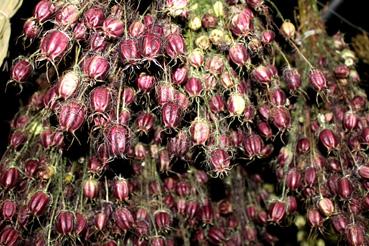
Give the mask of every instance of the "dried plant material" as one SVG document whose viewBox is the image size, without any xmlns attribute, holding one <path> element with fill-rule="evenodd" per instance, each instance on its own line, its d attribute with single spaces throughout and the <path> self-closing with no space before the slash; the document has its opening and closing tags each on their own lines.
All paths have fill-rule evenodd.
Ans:
<svg viewBox="0 0 369 246">
<path fill-rule="evenodd" d="M 2 65 L 3 61 L 7 55 L 9 39 L 10 39 L 11 31 L 10 18 L 14 15 L 21 5 L 22 4 L 22 0 L 10 0 L 8 1 L 0 1 L 0 54 L 0 66 Z"/>
<path fill-rule="evenodd" d="M 360 34 L 354 37 L 352 41 L 352 45 L 355 51 L 355 52 L 360 59 L 367 64 L 369 64 L 369 38 L 366 32 L 362 34 Z"/>
</svg>

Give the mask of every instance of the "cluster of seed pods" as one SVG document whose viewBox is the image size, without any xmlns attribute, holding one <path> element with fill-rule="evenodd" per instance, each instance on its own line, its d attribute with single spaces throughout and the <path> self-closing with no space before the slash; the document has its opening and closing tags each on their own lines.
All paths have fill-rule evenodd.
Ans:
<svg viewBox="0 0 369 246">
<path fill-rule="evenodd" d="M 16 59 L 11 69 L 10 83 L 18 87 L 36 81 L 43 85 L 31 97 L 28 104 L 14 118 L 8 148 L 0 162 L 0 245 L 274 245 L 281 237 L 274 229 L 288 226 L 290 219 L 302 214 L 317 234 L 331 226 L 339 238 L 352 245 L 364 245 L 368 243 L 365 215 L 369 208 L 369 197 L 367 193 L 369 174 L 367 147 L 369 143 L 368 108 L 366 95 L 358 85 L 359 78 L 354 66 L 356 59 L 340 35 L 326 38 L 331 48 L 330 61 L 303 56 L 304 51 L 286 55 L 281 48 L 289 45 L 295 49 L 297 32 L 292 22 L 284 21 L 279 29 L 273 28 L 268 4 L 261 0 L 194 1 L 180 0 L 166 0 L 150 7 L 143 15 L 131 1 L 61 1 L 41 0 L 36 5 L 33 16 L 26 20 L 24 26 L 24 39 L 39 48 L 30 56 Z"/>
</svg>

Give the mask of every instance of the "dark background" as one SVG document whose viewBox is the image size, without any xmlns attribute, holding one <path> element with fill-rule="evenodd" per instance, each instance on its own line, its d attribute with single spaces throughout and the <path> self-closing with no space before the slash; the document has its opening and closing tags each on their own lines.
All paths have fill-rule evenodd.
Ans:
<svg viewBox="0 0 369 246">
<path fill-rule="evenodd" d="M 5 85 L 9 78 L 9 71 L 7 71 L 10 67 L 13 59 L 20 55 L 25 55 L 23 48 L 23 43 L 22 39 L 16 40 L 21 34 L 24 21 L 31 16 L 34 7 L 38 1 L 36 0 L 24 0 L 23 5 L 11 20 L 12 28 L 12 33 L 9 50 L 9 58 L 5 60 L 4 64 L 0 71 L 0 157 L 6 148 L 8 142 L 10 130 L 10 121 L 18 110 L 20 105 L 25 102 L 33 90 L 32 85 L 29 84 L 24 86 L 24 92 L 18 95 L 18 89 L 10 86 L 5 94 Z M 339 31 L 346 34 L 346 41 L 350 42 L 351 38 L 362 31 L 352 25 L 360 27 L 365 30 L 369 31 L 369 23 L 367 9 L 364 5 L 366 1 L 352 0 L 345 0 L 334 10 L 340 15 L 347 20 L 346 21 L 332 13 L 326 23 L 327 30 L 329 34 L 333 34 Z M 297 0 L 274 0 L 274 1 L 285 18 L 293 20 L 296 9 Z M 287 229 L 280 233 L 287 233 L 285 241 L 280 242 L 280 245 L 296 245 L 295 236 L 297 232 L 293 229 Z M 366 71 L 369 71 L 368 66 L 364 64 L 359 64 L 358 71 L 365 82 L 369 77 Z M 323 5 L 332 1 L 322 0 L 321 2 Z M 144 4 L 147 4 L 151 1 L 140 1 Z"/>
</svg>

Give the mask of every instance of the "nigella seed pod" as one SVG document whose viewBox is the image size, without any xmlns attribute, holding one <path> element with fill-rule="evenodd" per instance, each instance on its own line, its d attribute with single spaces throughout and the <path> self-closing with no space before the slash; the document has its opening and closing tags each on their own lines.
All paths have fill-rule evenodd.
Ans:
<svg viewBox="0 0 369 246">
<path fill-rule="evenodd" d="M 209 102 L 209 107 L 212 112 L 217 113 L 223 112 L 225 109 L 225 105 L 224 98 L 220 95 L 216 95 L 212 97 Z"/>
<path fill-rule="evenodd" d="M 103 9 L 99 7 L 93 7 L 89 9 L 84 13 L 84 22 L 87 27 L 91 29 L 95 29 L 96 27 L 101 26 L 105 18 Z"/>
<path fill-rule="evenodd" d="M 179 106 L 181 110 L 186 111 L 189 106 L 190 102 L 188 98 L 185 94 L 180 92 L 177 90 L 175 90 L 174 97 L 174 102 Z"/>
<path fill-rule="evenodd" d="M 158 85 L 156 88 L 156 98 L 159 104 L 159 105 L 163 106 L 166 103 L 175 101 L 176 93 L 177 92 L 175 88 L 170 84 L 166 83 L 165 83 Z"/>
<path fill-rule="evenodd" d="M 295 91 L 301 87 L 302 83 L 301 76 L 297 69 L 292 68 L 288 68 L 283 71 L 283 77 L 286 83 L 288 88 L 292 91 Z"/>
<path fill-rule="evenodd" d="M 55 18 L 55 20 L 59 25 L 63 26 L 67 26 L 75 24 L 78 20 L 79 16 L 79 12 L 78 7 L 72 4 L 68 4 L 66 5 L 57 11 Z"/>
<path fill-rule="evenodd" d="M 48 208 L 50 200 L 50 199 L 49 195 L 42 191 L 37 191 L 39 192 L 34 193 L 28 202 L 28 207 L 29 211 L 32 215 L 39 216 L 44 214 Z"/>
<path fill-rule="evenodd" d="M 263 85 L 269 85 L 272 80 L 273 76 L 273 74 L 271 70 L 266 66 L 262 65 L 257 66 L 259 67 L 254 68 L 251 74 L 252 78 L 257 82 Z"/>
<path fill-rule="evenodd" d="M 176 128 L 180 121 L 181 110 L 178 104 L 171 102 L 169 102 L 164 105 L 163 106 L 161 111 L 162 115 L 162 120 L 166 128 Z"/>
<path fill-rule="evenodd" d="M 80 214 L 82 213 L 77 212 L 76 214 L 75 212 L 75 223 L 74 230 L 77 235 L 79 235 L 85 232 L 87 228 L 87 220 L 84 215 Z"/>
<path fill-rule="evenodd" d="M 67 235 L 71 234 L 74 229 L 74 223 L 75 217 L 73 213 L 69 211 L 62 211 L 57 215 L 55 224 L 56 230 L 57 232 L 63 235 Z"/>
<path fill-rule="evenodd" d="M 205 68 L 205 70 L 209 72 L 210 74 L 215 76 L 220 75 L 223 73 L 224 67 L 225 66 L 224 61 L 222 56 L 218 55 L 212 55 L 206 59 Z M 213 86 L 206 86 L 209 88 L 214 88 L 215 86 L 215 85 Z M 216 81 L 213 82 L 216 84 Z M 210 82 L 209 84 L 211 84 Z"/>
<path fill-rule="evenodd" d="M 142 38 L 141 49 L 141 53 L 143 57 L 149 59 L 153 59 L 158 56 L 161 49 L 161 41 L 159 37 L 155 34 L 151 33 L 146 33 Z"/>
<path fill-rule="evenodd" d="M 309 209 L 307 213 L 307 219 L 311 226 L 314 227 L 319 227 L 321 226 L 323 222 L 323 218 L 322 217 L 317 209 Z"/>
<path fill-rule="evenodd" d="M 252 158 L 260 156 L 263 148 L 264 147 L 264 143 L 262 139 L 259 135 L 255 134 L 251 134 L 243 138 L 243 147 L 245 152 L 248 157 L 252 159 Z"/>
<path fill-rule="evenodd" d="M 270 126 L 267 122 L 263 121 L 262 121 L 257 124 L 257 126 L 258 130 L 261 135 L 268 139 L 272 137 L 273 135 L 273 134 L 272 130 Z"/>
<path fill-rule="evenodd" d="M 365 238 L 365 232 L 363 227 L 359 225 L 355 224 L 351 225 L 345 230 L 346 239 L 350 246 L 359 246 L 366 245 Z"/>
<path fill-rule="evenodd" d="M 310 143 L 309 139 L 304 137 L 305 138 L 300 138 L 297 143 L 296 148 L 296 149 L 299 154 L 303 154 L 309 152 L 310 148 Z"/>
<path fill-rule="evenodd" d="M 324 74 L 321 70 L 315 69 L 313 70 L 311 70 L 309 74 L 309 80 L 311 84 L 315 90 L 320 91 L 327 88 L 327 82 L 326 78 Z"/>
<path fill-rule="evenodd" d="M 14 188 L 17 184 L 19 181 L 20 176 L 19 174 L 19 170 L 15 167 L 10 167 L 2 172 L 2 174 L 0 180 L 1 185 L 3 186 L 5 190 Z"/>
<path fill-rule="evenodd" d="M 77 72 L 73 71 L 68 71 L 68 72 L 64 74 L 62 78 L 58 81 L 57 86 L 57 90 L 58 94 L 61 98 L 66 99 L 73 95 L 79 84 L 80 80 L 80 78 Z"/>
<path fill-rule="evenodd" d="M 148 75 L 144 73 L 141 73 L 137 79 L 136 82 L 138 88 L 145 93 L 146 93 L 152 89 L 154 87 L 156 80 L 154 76 Z"/>
<path fill-rule="evenodd" d="M 211 127 L 209 123 L 209 122 L 204 119 L 198 118 L 196 118 L 191 124 L 189 131 L 192 139 L 196 145 L 204 145 L 210 136 L 211 131 Z"/>
<path fill-rule="evenodd" d="M 24 59 L 20 59 L 12 66 L 11 71 L 11 79 L 19 83 L 25 82 L 30 76 L 33 70 L 33 67 L 30 62 Z"/>
<path fill-rule="evenodd" d="M 56 8 L 52 2 L 48 0 L 41 0 L 35 7 L 33 14 L 33 15 L 39 22 L 43 22 L 51 18 L 54 13 Z"/>
<path fill-rule="evenodd" d="M 51 60 L 55 60 L 55 58 L 58 58 L 64 55 L 68 49 L 70 45 L 70 39 L 68 35 L 61 31 L 57 30 L 52 30 L 48 32 L 47 32 L 43 38 L 41 39 L 40 48 L 41 54 L 46 58 Z"/>
<path fill-rule="evenodd" d="M 85 181 L 84 180 L 83 187 L 83 193 L 85 197 L 89 199 L 93 199 L 96 198 L 99 192 L 99 185 L 98 181 L 92 178 L 90 178 Z"/>
<path fill-rule="evenodd" d="M 317 172 L 315 168 L 313 167 L 307 167 L 305 171 L 304 180 L 305 184 L 308 186 L 313 186 L 316 180 L 316 176 Z"/>
<path fill-rule="evenodd" d="M 196 48 L 188 54 L 188 58 L 187 58 L 191 66 L 198 68 L 202 66 L 204 62 L 204 52 L 201 50 L 197 48 Z"/>
<path fill-rule="evenodd" d="M 111 100 L 110 90 L 107 87 L 103 86 L 99 86 L 92 90 L 92 91 L 90 95 L 90 104 L 93 112 L 102 113 L 104 113 L 108 107 Z"/>
<path fill-rule="evenodd" d="M 82 22 L 78 22 L 74 27 L 73 32 L 73 38 L 78 41 L 85 40 L 87 36 L 87 29 L 86 25 Z"/>
<path fill-rule="evenodd" d="M 15 215 L 17 209 L 17 205 L 15 201 L 9 200 L 5 200 L 2 204 L 1 213 L 4 220 L 12 220 L 14 215 Z"/>
<path fill-rule="evenodd" d="M 318 207 L 323 214 L 328 217 L 332 215 L 334 213 L 335 209 L 334 205 L 331 199 L 327 198 L 322 198 L 318 203 Z"/>
<path fill-rule="evenodd" d="M 124 31 L 124 25 L 123 21 L 118 18 L 114 17 L 109 17 L 104 20 L 102 27 L 104 34 L 108 36 L 108 37 L 117 38 L 121 37 L 123 35 Z"/>
<path fill-rule="evenodd" d="M 110 153 L 114 156 L 123 156 L 128 149 L 127 147 L 128 141 L 128 131 L 126 127 L 122 125 L 115 124 L 108 128 L 105 134 L 105 138 L 109 147 Z"/>
<path fill-rule="evenodd" d="M 286 100 L 287 100 L 286 96 L 284 92 L 281 88 L 274 88 L 270 93 L 270 101 L 273 105 L 278 106 L 282 106 L 286 104 Z"/>
<path fill-rule="evenodd" d="M 181 35 L 174 33 L 167 36 L 166 39 L 167 44 L 165 48 L 167 55 L 173 59 L 174 59 L 184 54 L 185 52 L 185 43 L 183 38 Z"/>
<path fill-rule="evenodd" d="M 191 187 L 189 183 L 185 181 L 179 181 L 176 186 L 176 192 L 180 197 L 184 197 L 188 196 L 191 192 Z"/>
<path fill-rule="evenodd" d="M 215 28 L 217 26 L 218 22 L 217 17 L 211 14 L 204 14 L 202 18 L 202 25 L 203 27 L 208 29 L 213 28 Z"/>
<path fill-rule="evenodd" d="M 137 21 L 133 21 L 129 27 L 128 31 L 129 35 L 130 36 L 136 38 L 140 37 L 145 31 L 145 26 L 141 21 L 135 20 Z"/>
<path fill-rule="evenodd" d="M 267 44 L 269 44 L 273 42 L 275 38 L 275 34 L 274 31 L 270 30 L 266 30 L 262 32 L 262 34 L 261 39 L 262 43 Z"/>
<path fill-rule="evenodd" d="M 291 117 L 290 113 L 286 108 L 282 107 L 273 108 L 273 109 L 271 113 L 271 116 L 273 124 L 280 130 L 284 130 L 290 127 L 291 125 Z"/>
<path fill-rule="evenodd" d="M 301 184 L 301 175 L 299 171 L 295 169 L 290 169 L 292 170 L 289 170 L 286 176 L 286 184 L 289 189 L 293 191 L 299 188 Z"/>
<path fill-rule="evenodd" d="M 189 149 L 190 147 L 190 140 L 186 132 L 182 131 L 179 131 L 176 137 L 170 139 L 167 146 L 169 152 L 174 155 L 177 156 L 184 156 Z"/>
<path fill-rule="evenodd" d="M 159 231 L 165 231 L 169 230 L 172 222 L 172 220 L 171 216 L 167 211 L 163 210 L 158 210 L 154 212 L 154 218 L 155 224 Z"/>
<path fill-rule="evenodd" d="M 227 103 L 227 108 L 231 116 L 240 116 L 244 113 L 246 106 L 246 101 L 244 97 L 240 94 L 238 93 L 232 93 L 229 97 Z"/>
<path fill-rule="evenodd" d="M 225 174 L 227 174 L 228 170 L 230 169 L 231 159 L 230 155 L 225 150 L 221 149 L 216 149 L 211 152 L 210 155 L 209 161 L 213 170 L 216 174 L 217 176 Z"/>
<path fill-rule="evenodd" d="M 136 120 L 136 123 L 139 131 L 144 131 L 142 132 L 148 133 L 150 129 L 152 129 L 154 125 L 155 121 L 155 115 L 149 112 L 144 112 L 140 113 Z"/>
<path fill-rule="evenodd" d="M 284 217 L 285 217 L 286 213 L 286 205 L 285 203 L 280 201 L 275 201 L 277 202 L 273 202 L 269 207 L 269 218 L 272 222 L 277 223 L 281 222 Z"/>
<path fill-rule="evenodd" d="M 71 101 L 64 103 L 61 107 L 58 118 L 59 123 L 61 128 L 64 130 L 68 132 L 74 133 L 75 131 L 81 127 L 85 120 L 86 113 L 86 109 L 84 105 L 74 101 Z"/>
<path fill-rule="evenodd" d="M 254 25 L 253 23 L 254 15 L 251 9 L 247 8 L 245 8 L 239 13 L 233 16 L 231 20 L 231 32 L 237 36 L 247 37 L 254 29 Z"/>
<path fill-rule="evenodd" d="M 250 60 L 250 56 L 248 53 L 247 49 L 244 45 L 239 43 L 232 46 L 229 50 L 229 51 L 228 55 L 230 60 L 238 66 L 241 66 L 239 67 L 246 65 Z"/>
<path fill-rule="evenodd" d="M 342 233 L 344 232 L 347 227 L 348 223 L 348 222 L 347 218 L 343 215 L 341 214 L 337 214 L 339 215 L 334 216 L 331 218 L 333 227 L 337 232 Z"/>
<path fill-rule="evenodd" d="M 105 212 L 104 211 L 97 213 L 95 216 L 95 218 L 94 223 L 96 228 L 100 231 L 102 231 L 106 226 L 108 222 L 110 215 L 109 215 Z"/>
<path fill-rule="evenodd" d="M 357 171 L 358 175 L 362 178 L 367 179 L 369 179 L 369 166 L 363 166 L 365 165 L 361 166 L 360 166 Z"/>
<path fill-rule="evenodd" d="M 129 196 L 129 185 L 127 180 L 123 178 L 119 178 L 115 180 L 114 179 L 112 190 L 113 188 L 113 193 L 116 199 L 120 201 L 123 201 L 128 200 Z"/>
<path fill-rule="evenodd" d="M 226 241 L 226 238 L 223 231 L 219 228 L 215 227 L 211 227 L 208 231 L 207 238 L 208 236 L 208 240 L 211 244 L 218 245 L 222 245 L 222 243 Z"/>
<path fill-rule="evenodd" d="M 181 67 L 179 67 L 175 69 L 175 70 L 172 74 L 172 82 L 175 84 L 180 85 L 184 83 L 187 79 L 188 68 L 185 66 Z"/>
<path fill-rule="evenodd" d="M 283 36 L 288 39 L 293 39 L 295 35 L 296 31 L 296 29 L 294 25 L 289 21 L 284 21 L 281 26 L 280 29 L 280 31 Z"/>
<path fill-rule="evenodd" d="M 343 118 L 343 121 L 342 121 L 344 128 L 348 130 L 352 130 L 356 128 L 358 125 L 359 119 L 357 115 L 353 112 L 351 111 L 347 111 L 349 112 L 346 112 Z"/>
<path fill-rule="evenodd" d="M 191 97 L 200 96 L 201 93 L 203 89 L 202 83 L 200 79 L 198 78 L 193 77 L 189 79 L 185 85 L 185 89 L 186 91 Z"/>
<path fill-rule="evenodd" d="M 116 209 L 113 214 L 113 217 L 115 222 L 119 229 L 123 230 L 121 231 L 126 231 L 132 228 L 132 227 L 134 223 L 134 218 L 131 212 L 131 211 L 124 207 L 123 207 Z"/>
<path fill-rule="evenodd" d="M 40 34 L 41 30 L 41 29 L 36 20 L 32 18 L 30 18 L 26 20 L 23 26 L 23 33 L 25 36 L 26 37 L 30 39 L 35 39 Z"/>
<path fill-rule="evenodd" d="M 106 76 L 109 71 L 110 67 L 109 61 L 104 57 L 99 55 L 95 55 L 87 57 L 83 62 L 82 67 L 82 68 L 84 75 L 85 75 L 90 78 L 96 80 L 103 80 Z"/>
<path fill-rule="evenodd" d="M 350 70 L 346 65 L 342 64 L 335 67 L 334 72 L 334 76 L 335 74 L 336 78 L 341 79 L 345 79 L 349 76 L 350 72 Z"/>
<path fill-rule="evenodd" d="M 346 177 L 343 177 L 339 179 L 337 185 L 337 192 L 340 197 L 344 199 L 348 199 L 351 195 L 353 191 L 353 188 L 350 180 Z"/>
<path fill-rule="evenodd" d="M 12 227 L 10 226 L 5 226 L 0 232 L 0 244 L 6 246 L 14 246 L 19 244 L 20 235 L 18 231 Z"/>
<path fill-rule="evenodd" d="M 123 40 L 120 45 L 120 54 L 124 63 L 125 62 L 132 64 L 136 63 L 140 57 L 140 52 L 138 46 L 137 41 L 133 39 L 125 39 L 127 40 Z"/>
<path fill-rule="evenodd" d="M 332 130 L 328 129 L 324 129 L 320 132 L 319 137 L 319 138 L 322 144 L 330 151 L 337 148 L 338 144 L 338 141 L 335 135 Z"/>
<path fill-rule="evenodd" d="M 13 149 L 17 149 L 21 146 L 26 142 L 27 138 L 25 134 L 25 133 L 22 132 L 18 130 L 14 132 L 13 132 L 10 138 L 10 142 L 9 144 Z"/>
<path fill-rule="evenodd" d="M 106 38 L 103 33 L 97 32 L 95 32 L 91 34 L 89 38 L 89 46 L 91 51 L 98 52 L 103 52 L 106 48 L 108 43 L 107 42 Z"/>
</svg>

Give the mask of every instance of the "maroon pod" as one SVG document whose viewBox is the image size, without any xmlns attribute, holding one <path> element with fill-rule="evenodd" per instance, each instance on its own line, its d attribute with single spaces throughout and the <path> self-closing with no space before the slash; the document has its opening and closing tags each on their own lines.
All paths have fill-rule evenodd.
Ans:
<svg viewBox="0 0 369 246">
<path fill-rule="evenodd" d="M 199 96 L 201 93 L 203 89 L 202 83 L 200 79 L 198 78 L 193 77 L 189 79 L 185 85 L 185 89 L 188 94 L 192 97 Z"/>
<path fill-rule="evenodd" d="M 132 227 L 134 223 L 134 218 L 132 214 L 127 208 L 122 207 L 117 209 L 116 209 L 113 214 L 113 217 L 115 222 L 119 229 L 123 230 L 121 231 L 126 231 L 132 228 Z"/>
<path fill-rule="evenodd" d="M 136 120 L 136 123 L 139 131 L 141 131 L 145 133 L 147 133 L 153 128 L 155 121 L 155 115 L 149 112 L 141 112 L 138 116 Z"/>
<path fill-rule="evenodd" d="M 207 120 L 199 118 L 196 118 L 191 124 L 190 129 L 189 129 L 191 137 L 193 141 L 196 145 L 204 145 L 209 138 L 211 129 L 209 122 Z"/>
<path fill-rule="evenodd" d="M 278 223 L 283 219 L 286 214 L 286 205 L 285 203 L 280 201 L 275 201 L 277 202 L 273 202 L 269 207 L 269 216 L 270 220 L 276 223 Z"/>
<path fill-rule="evenodd" d="M 43 215 L 46 211 L 49 205 L 50 199 L 49 195 L 42 191 L 39 191 L 33 194 L 28 203 L 28 208 L 31 214 L 37 216 Z"/>
<path fill-rule="evenodd" d="M 331 199 L 327 198 L 322 198 L 318 203 L 318 207 L 322 213 L 326 216 L 330 216 L 334 213 L 335 209 L 334 205 Z"/>
<path fill-rule="evenodd" d="M 32 73 L 33 69 L 32 65 L 26 60 L 23 59 L 19 60 L 12 66 L 11 71 L 11 79 L 17 82 L 21 83 L 26 81 Z"/>
<path fill-rule="evenodd" d="M 183 67 L 176 68 L 172 74 L 172 82 L 175 84 L 179 85 L 184 83 L 187 79 L 188 68 L 185 66 Z"/>
<path fill-rule="evenodd" d="M 3 228 L 0 233 L 0 245 L 9 246 L 13 246 L 18 245 L 19 242 L 18 241 L 20 237 L 20 235 L 18 231 L 12 227 L 8 226 L 4 228 Z"/>
<path fill-rule="evenodd" d="M 84 74 L 88 77 L 95 80 L 103 80 L 109 71 L 110 67 L 109 61 L 104 57 L 99 55 L 92 55 L 94 56 L 87 57 L 83 62 L 82 69 Z"/>
<path fill-rule="evenodd" d="M 169 230 L 172 222 L 172 220 L 171 216 L 167 211 L 163 210 L 159 210 L 154 213 L 154 218 L 155 224 L 158 230 L 163 231 Z"/>
<path fill-rule="evenodd" d="M 120 54 L 122 58 L 123 62 L 127 62 L 133 64 L 137 62 L 140 57 L 140 52 L 138 46 L 137 41 L 133 39 L 125 39 L 127 40 L 123 40 L 120 45 Z"/>
<path fill-rule="evenodd" d="M 178 105 L 178 104 L 171 102 L 167 102 L 162 108 L 162 112 L 161 110 L 162 116 L 162 120 L 166 128 L 175 128 L 179 124 L 180 120 L 181 111 L 179 106 Z"/>
<path fill-rule="evenodd" d="M 128 131 L 126 127 L 118 124 L 115 124 L 108 128 L 106 132 L 105 133 L 105 138 L 109 149 L 111 154 L 114 156 L 123 156 L 127 150 L 128 140 Z"/>
<path fill-rule="evenodd" d="M 10 167 L 2 172 L 1 178 L 0 181 L 1 185 L 6 189 L 10 189 L 14 188 L 17 184 L 19 180 L 19 171 L 18 169 L 14 167 Z"/>
<path fill-rule="evenodd" d="M 345 231 L 346 239 L 350 246 L 360 246 L 367 245 L 367 243 L 365 239 L 365 232 L 363 227 L 357 224 L 352 224 L 354 225 L 350 225 Z"/>
<path fill-rule="evenodd" d="M 337 192 L 340 197 L 344 199 L 348 199 L 351 195 L 353 191 L 353 188 L 351 182 L 348 178 L 349 177 L 343 177 L 339 179 L 337 183 Z"/>
<path fill-rule="evenodd" d="M 90 95 L 90 104 L 93 111 L 94 112 L 100 113 L 104 113 L 106 110 L 111 100 L 110 89 L 104 86 L 100 86 L 93 89 L 93 90 Z"/>
<path fill-rule="evenodd" d="M 129 187 L 127 179 L 119 178 L 115 180 L 114 180 L 112 188 L 113 192 L 114 195 L 117 200 L 122 201 L 128 200 L 129 196 Z"/>
<path fill-rule="evenodd" d="M 252 78 L 256 81 L 261 84 L 266 85 L 270 84 L 271 81 L 273 77 L 273 73 L 272 72 L 268 67 L 269 66 L 259 65 L 258 67 L 254 68 L 254 69 L 251 74 Z"/>
<path fill-rule="evenodd" d="M 56 8 L 52 2 L 48 0 L 41 0 L 35 7 L 33 15 L 39 22 L 43 22 L 51 18 L 54 13 Z"/>
<path fill-rule="evenodd" d="M 41 29 L 37 22 L 34 18 L 30 18 L 26 20 L 23 26 L 23 33 L 25 36 L 26 37 L 30 39 L 34 39 L 34 38 L 38 37 L 38 36 L 41 31 Z"/>
<path fill-rule="evenodd" d="M 315 70 L 311 70 L 309 74 L 309 80 L 311 84 L 315 90 L 320 91 L 326 88 L 327 88 L 327 83 L 326 78 L 323 72 L 317 69 L 313 69 Z"/>
<path fill-rule="evenodd" d="M 47 32 L 43 38 L 41 39 L 40 48 L 41 54 L 48 59 L 53 60 L 56 58 L 63 56 L 69 47 L 70 37 L 69 39 L 68 35 L 61 31 L 57 30 L 52 30 L 48 32 Z"/>
<path fill-rule="evenodd" d="M 84 22 L 87 27 L 93 29 L 99 26 L 101 26 L 105 18 L 103 9 L 99 7 L 93 7 L 89 9 L 84 13 Z"/>
<path fill-rule="evenodd" d="M 62 211 L 57 215 L 55 224 L 56 230 L 59 233 L 63 235 L 67 235 L 71 233 L 74 229 L 74 223 L 75 217 L 73 213 L 69 211 Z"/>
<path fill-rule="evenodd" d="M 84 105 L 79 103 L 75 101 L 71 101 L 62 105 L 59 114 L 58 118 L 60 126 L 62 129 L 68 132 L 74 133 L 75 131 L 81 127 L 84 122 L 86 114 L 86 109 Z"/>
<path fill-rule="evenodd" d="M 83 187 L 83 193 L 85 197 L 89 199 L 93 199 L 96 198 L 99 192 L 99 184 L 97 180 L 90 178 L 84 182 Z"/>
<path fill-rule="evenodd" d="M 144 58 L 149 59 L 154 59 L 157 55 L 158 57 L 161 47 L 161 42 L 160 38 L 156 35 L 152 33 L 146 33 L 142 38 L 141 49 L 141 53 Z"/>
<path fill-rule="evenodd" d="M 5 200 L 2 204 L 1 213 L 4 220 L 12 220 L 15 214 L 17 209 L 17 205 L 15 201 L 9 200 Z"/>
<path fill-rule="evenodd" d="M 332 130 L 328 129 L 325 129 L 321 131 L 319 135 L 319 138 L 322 144 L 330 151 L 337 148 L 338 144 L 338 141 L 335 135 Z"/>
<path fill-rule="evenodd" d="M 165 48 L 166 52 L 168 56 L 174 59 L 184 54 L 185 52 L 185 43 L 183 38 L 181 35 L 175 33 L 168 35 L 166 38 L 167 44 Z"/>
<path fill-rule="evenodd" d="M 229 49 L 229 53 L 228 55 L 231 61 L 237 65 L 240 66 L 244 66 L 250 59 L 247 49 L 243 44 L 235 44 Z"/>
<path fill-rule="evenodd" d="M 79 11 L 76 5 L 70 4 L 68 4 L 66 5 L 57 11 L 55 18 L 55 20 L 58 24 L 62 26 L 66 26 L 75 24 L 78 20 L 79 16 Z"/>
<path fill-rule="evenodd" d="M 238 36 L 246 36 L 250 34 L 254 29 L 253 21 L 254 15 L 251 9 L 247 8 L 245 8 L 239 13 L 232 17 L 231 22 L 231 29 L 232 33 Z"/>
<path fill-rule="evenodd" d="M 264 147 L 264 143 L 262 139 L 259 135 L 255 134 L 251 134 L 243 138 L 243 147 L 246 154 L 249 158 L 252 158 L 260 156 Z"/>
<path fill-rule="evenodd" d="M 215 149 L 217 150 L 213 150 L 210 154 L 210 163 L 212 168 L 217 175 L 221 175 L 225 173 L 229 170 L 230 166 L 231 158 L 229 154 L 225 150 L 221 149 Z"/>
<path fill-rule="evenodd" d="M 138 88 L 145 93 L 146 93 L 154 87 L 156 80 L 154 76 L 148 75 L 144 73 L 141 73 L 137 79 L 136 83 Z"/>
<path fill-rule="evenodd" d="M 323 221 L 323 219 L 321 215 L 318 210 L 314 208 L 315 209 L 309 209 L 307 213 L 307 219 L 311 226 L 314 227 L 320 227 L 322 225 Z"/>
<path fill-rule="evenodd" d="M 124 22 L 119 19 L 115 17 L 109 17 L 104 20 L 102 28 L 106 36 L 107 35 L 109 37 L 117 38 L 122 36 L 124 32 Z"/>
<path fill-rule="evenodd" d="M 292 91 L 294 91 L 300 88 L 302 84 L 301 76 L 297 69 L 292 68 L 288 68 L 283 71 L 283 77 L 286 83 L 288 88 Z"/>
<path fill-rule="evenodd" d="M 208 240 L 211 244 L 218 245 L 222 245 L 222 243 L 226 241 L 226 236 L 224 235 L 224 231 L 220 228 L 215 227 L 211 227 L 208 231 L 207 238 L 208 236 Z"/>
</svg>

